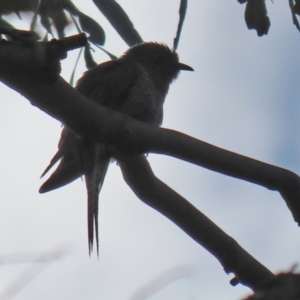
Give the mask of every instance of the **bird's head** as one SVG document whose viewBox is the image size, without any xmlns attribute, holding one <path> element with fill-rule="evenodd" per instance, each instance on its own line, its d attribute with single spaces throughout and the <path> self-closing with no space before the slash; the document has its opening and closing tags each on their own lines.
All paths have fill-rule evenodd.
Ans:
<svg viewBox="0 0 300 300">
<path fill-rule="evenodd" d="M 131 61 L 139 64 L 144 67 L 146 71 L 151 73 L 153 77 L 154 77 L 161 82 L 162 81 L 169 85 L 178 75 L 181 70 L 193 71 L 193 69 L 186 65 L 179 62 L 178 54 L 173 50 L 170 49 L 167 45 L 153 42 L 148 42 L 134 46 L 127 50 L 121 58 L 125 61 Z"/>
</svg>

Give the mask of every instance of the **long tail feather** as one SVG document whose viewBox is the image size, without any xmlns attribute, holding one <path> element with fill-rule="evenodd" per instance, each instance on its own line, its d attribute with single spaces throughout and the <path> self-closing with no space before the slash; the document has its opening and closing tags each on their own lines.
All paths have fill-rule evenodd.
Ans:
<svg viewBox="0 0 300 300">
<path fill-rule="evenodd" d="M 85 177 L 87 189 L 88 199 L 88 235 L 89 253 L 90 256 L 93 248 L 94 240 L 94 235 L 96 239 L 97 255 L 99 255 L 99 250 L 98 227 L 98 208 L 99 194 L 101 190 L 105 177 L 109 164 L 111 157 L 105 151 L 97 150 L 93 158 L 94 163 L 90 164 L 92 167 L 85 173 Z M 91 159 L 91 157 L 88 158 Z"/>
</svg>

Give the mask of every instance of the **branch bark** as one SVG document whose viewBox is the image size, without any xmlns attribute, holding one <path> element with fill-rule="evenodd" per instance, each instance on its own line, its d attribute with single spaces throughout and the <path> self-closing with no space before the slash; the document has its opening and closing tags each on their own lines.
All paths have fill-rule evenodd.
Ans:
<svg viewBox="0 0 300 300">
<path fill-rule="evenodd" d="M 153 152 L 172 156 L 224 174 L 248 181 L 280 192 L 291 210 L 295 220 L 300 223 L 300 177 L 287 170 L 277 167 L 219 148 L 178 132 L 167 129 L 160 129 L 134 120 L 129 117 L 103 107 L 86 98 L 75 90 L 61 78 L 57 76 L 48 80 L 41 77 L 41 70 L 45 70 L 48 54 L 35 44 L 30 45 L 17 42 L 0 42 L 0 80 L 8 86 L 17 91 L 29 100 L 31 104 L 63 123 L 71 129 L 80 137 L 84 137 L 94 141 L 109 144 L 119 150 L 115 154 L 120 160 L 125 179 L 139 197 L 148 204 L 159 211 L 173 221 L 189 235 L 217 257 L 227 272 L 234 272 L 237 277 L 232 283 L 240 282 L 254 289 L 274 275 L 259 263 L 239 246 L 234 240 L 219 229 L 200 212 L 188 202 L 155 177 L 145 159 L 141 159 L 140 153 Z M 125 158 L 129 154 L 133 157 L 130 161 L 130 168 L 127 160 L 119 156 L 120 151 Z M 59 63 L 58 58 L 51 57 L 52 61 Z"/>
<path fill-rule="evenodd" d="M 227 274 L 233 272 L 236 277 L 231 282 L 232 286 L 241 283 L 249 287 L 254 290 L 270 280 L 274 277 L 273 273 L 266 268 L 256 260 L 240 246 L 234 239 L 229 236 L 185 199 L 157 178 L 153 173 L 147 160 L 143 155 L 137 156 L 124 156 L 116 154 L 118 162 L 121 168 L 124 179 L 140 200 L 161 213 L 172 221 L 197 242 L 219 260 Z"/>
<path fill-rule="evenodd" d="M 75 90 L 60 77 L 53 81 L 41 80 L 41 69 L 44 70 L 45 58 L 41 60 L 41 52 L 38 47 L 17 43 L 1 42 L 0 47 L 0 80 L 8 86 L 20 93 L 30 101 L 32 105 L 36 106 L 49 115 L 60 121 L 70 128 L 79 136 L 83 136 L 95 141 L 114 145 L 126 153 L 157 153 L 172 156 L 223 174 L 254 183 L 272 190 L 279 191 L 291 211 L 295 221 L 300 223 L 300 177 L 291 171 L 255 160 L 214 146 L 181 133 L 169 129 L 157 128 L 134 120 L 129 117 L 103 107 L 86 98 Z"/>
</svg>

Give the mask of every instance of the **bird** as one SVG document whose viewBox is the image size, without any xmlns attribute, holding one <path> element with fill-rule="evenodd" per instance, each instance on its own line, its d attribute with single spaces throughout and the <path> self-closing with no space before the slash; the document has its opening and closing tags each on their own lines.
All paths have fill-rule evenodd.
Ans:
<svg viewBox="0 0 300 300">
<path fill-rule="evenodd" d="M 157 127 L 161 126 L 163 119 L 163 104 L 171 83 L 176 79 L 181 70 L 194 71 L 191 67 L 179 62 L 178 54 L 165 44 L 153 42 L 145 42 L 131 47 L 120 58 L 102 63 L 90 69 L 78 80 L 75 89 L 93 102 L 108 108 L 127 115 L 134 119 Z M 64 125 L 58 145 L 58 150 L 41 176 L 42 177 L 59 161 L 57 168 L 41 186 L 39 192 L 45 193 L 68 184 L 80 177 L 84 176 L 87 190 L 88 214 L 88 237 L 89 255 L 91 255 L 95 235 L 97 248 L 97 254 L 99 255 L 98 220 L 98 208 L 99 196 L 109 165 L 113 158 L 107 145 L 93 142 L 84 137 L 80 138 L 68 127 Z"/>
</svg>

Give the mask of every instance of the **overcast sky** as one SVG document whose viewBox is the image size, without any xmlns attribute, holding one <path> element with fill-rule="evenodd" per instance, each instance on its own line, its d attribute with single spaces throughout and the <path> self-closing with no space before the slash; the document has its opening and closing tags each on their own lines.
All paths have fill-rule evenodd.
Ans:
<svg viewBox="0 0 300 300">
<path fill-rule="evenodd" d="M 101 193 L 99 210 L 100 256 L 88 256 L 85 183 L 79 180 L 61 189 L 42 195 L 37 192 L 42 182 L 39 177 L 56 150 L 62 125 L 33 106 L 19 94 L 0 84 L 1 105 L 0 118 L 1 153 L 0 218 L 0 262 L 4 255 L 21 254 L 44 254 L 58 249 L 67 255 L 49 264 L 39 264 L 31 271 L 36 272 L 47 266 L 38 276 L 22 289 L 15 299 L 109 299 L 134 299 L 134 292 L 169 270 L 176 270 L 183 277 L 166 286 L 146 300 L 195 300 L 238 300 L 251 292 L 244 286 L 230 287 L 229 280 L 233 277 L 225 274 L 217 260 L 170 221 L 138 200 L 123 180 L 118 165 L 111 165 Z M 268 36 L 257 37 L 256 32 L 247 30 L 244 20 L 244 6 L 233 0 L 213 1 L 190 0 L 178 51 L 181 61 L 193 67 L 195 72 L 183 72 L 172 85 L 166 101 L 163 127 L 174 129 L 223 148 L 300 173 L 299 154 L 299 57 L 300 35 L 292 23 L 288 3 L 283 1 L 266 1 L 272 24 Z M 210 218 L 258 260 L 273 272 L 286 271 L 299 261 L 300 231 L 278 193 L 168 157 L 150 154 L 149 160 L 156 175 Z M 167 0 L 121 0 L 121 4 L 144 40 L 163 42 L 172 47 L 177 25 L 179 1 Z M 90 1 L 76 0 L 75 4 L 85 13 L 100 22 L 107 34 L 105 49 L 119 56 L 128 48 Z M 7 294 L 7 289 L 23 273 L 32 264 L 9 264 L 0 267 L 0 295 Z M 77 54 L 74 50 L 62 64 L 62 75 L 69 80 Z M 108 60 L 106 55 L 97 51 L 97 62 Z M 85 69 L 82 61 L 75 76 L 79 78 Z M 69 34 L 74 33 L 74 28 L 69 27 Z M 10 257 L 5 256 L 5 262 L 10 262 Z"/>
</svg>

